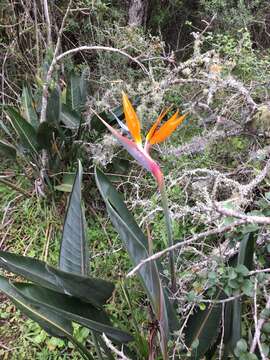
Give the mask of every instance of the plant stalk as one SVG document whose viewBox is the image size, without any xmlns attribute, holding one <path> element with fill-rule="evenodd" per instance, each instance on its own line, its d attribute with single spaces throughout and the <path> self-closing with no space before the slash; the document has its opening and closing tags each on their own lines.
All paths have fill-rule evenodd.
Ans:
<svg viewBox="0 0 270 360">
<path fill-rule="evenodd" d="M 162 185 L 159 188 L 161 196 L 161 200 L 164 213 L 165 217 L 166 226 L 168 237 L 168 245 L 169 247 L 173 245 L 174 244 L 173 239 L 172 223 L 169 211 L 167 196 L 164 181 L 163 179 Z M 175 268 L 174 255 L 174 251 L 170 251 L 169 254 L 169 262 L 171 278 L 171 288 L 172 292 L 176 292 L 176 283 Z"/>
</svg>

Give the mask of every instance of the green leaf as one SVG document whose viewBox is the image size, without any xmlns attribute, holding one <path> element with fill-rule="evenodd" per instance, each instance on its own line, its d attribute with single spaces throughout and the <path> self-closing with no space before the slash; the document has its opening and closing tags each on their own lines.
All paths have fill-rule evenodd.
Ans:
<svg viewBox="0 0 270 360">
<path fill-rule="evenodd" d="M 75 111 L 69 108 L 66 104 L 62 104 L 62 107 L 60 115 L 60 119 L 67 128 L 73 130 L 79 129 L 81 122 L 81 118 L 79 114 Z"/>
<path fill-rule="evenodd" d="M 237 266 L 244 265 L 249 270 L 251 270 L 253 266 L 254 246 L 255 241 L 254 238 L 254 233 L 250 233 L 245 235 L 241 241 L 238 255 Z M 241 339 L 241 328 L 242 306 L 242 299 L 238 298 L 234 300 L 233 299 L 232 321 L 231 337 L 230 340 L 232 351 L 236 346 L 237 342 Z"/>
<path fill-rule="evenodd" d="M 120 105 L 118 106 L 112 110 L 113 114 L 109 113 L 108 111 L 104 111 L 99 114 L 99 116 L 103 119 L 109 124 L 111 125 L 116 122 L 115 116 L 122 120 L 124 119 L 124 114 L 123 110 L 122 105 Z M 103 131 L 106 128 L 104 124 L 102 123 L 97 115 L 94 115 L 91 119 L 91 129 L 93 129 L 99 132 Z"/>
<path fill-rule="evenodd" d="M 15 147 L 9 143 L 5 141 L 1 140 L 0 141 L 0 155 L 13 159 L 16 159 L 17 151 Z"/>
<path fill-rule="evenodd" d="M 23 89 L 21 101 L 22 101 L 23 114 L 25 119 L 36 129 L 37 129 L 39 125 L 39 121 L 38 116 L 33 104 L 33 99 L 31 93 L 31 92 L 28 86 L 24 86 Z"/>
<path fill-rule="evenodd" d="M 86 101 L 87 91 L 86 92 L 87 86 L 87 82 L 84 71 L 81 76 L 74 74 L 76 73 L 71 73 L 70 75 L 68 84 L 67 89 L 67 100 L 66 102 L 69 107 L 74 110 L 79 110 L 79 111 L 83 110 Z"/>
<path fill-rule="evenodd" d="M 80 298 L 85 301 L 90 303 L 94 306 L 101 307 L 111 296 L 115 286 L 110 282 L 99 279 L 86 277 L 61 271 L 61 270 L 54 268 L 42 261 L 28 257 L 21 256 L 16 254 L 0 251 L 0 267 L 1 267 L 9 271 L 22 276 L 31 281 L 52 290 L 65 294 L 71 295 Z"/>
<path fill-rule="evenodd" d="M 0 291 L 6 294 L 12 301 L 16 306 L 19 309 L 26 315 L 36 322 L 46 331 L 51 335 L 55 337 L 62 338 L 66 338 L 70 340 L 78 349 L 85 359 L 92 360 L 94 359 L 91 356 L 87 351 L 72 335 L 72 330 L 71 321 L 58 315 L 59 313 L 49 308 L 48 306 L 39 304 L 39 303 L 30 301 L 17 290 L 7 279 L 0 275 Z"/>
<path fill-rule="evenodd" d="M 59 86 L 56 86 L 51 92 L 49 95 L 48 102 L 46 110 L 46 121 L 53 124 L 57 127 L 59 127 L 59 121 L 61 110 L 61 92 Z"/>
<path fill-rule="evenodd" d="M 241 339 L 241 329 L 242 307 L 242 302 L 241 298 L 237 298 L 225 306 L 227 314 L 225 317 L 225 328 L 224 337 L 225 353 L 232 353 L 236 347 L 237 342 Z M 248 270 L 252 270 L 253 266 L 253 262 L 255 241 L 255 233 L 252 232 L 243 236 L 243 238 L 240 243 L 239 254 L 238 252 L 236 272 L 239 268 L 243 270 L 244 265 Z M 245 286 L 243 290 L 249 295 L 251 294 L 251 287 L 249 282 L 246 282 Z M 238 295 L 241 291 L 236 291 L 233 295 Z"/>
<path fill-rule="evenodd" d="M 143 260 L 149 257 L 149 254 L 147 250 L 147 241 L 144 235 L 125 205 L 122 199 L 104 174 L 100 170 L 96 169 L 96 182 L 100 192 L 105 202 L 108 213 L 115 228 L 119 234 L 124 245 L 134 266 L 138 264 Z M 153 310 L 160 325 L 161 336 L 164 340 L 163 344 L 161 345 L 164 353 L 166 350 L 166 343 L 169 333 L 167 311 L 166 304 L 164 298 L 164 293 L 162 288 L 156 263 L 154 261 L 147 263 L 139 269 L 138 273 L 146 292 L 149 297 Z"/>
<path fill-rule="evenodd" d="M 116 121 L 116 116 L 119 120 L 123 121 L 124 119 L 124 114 L 122 104 L 114 108 L 109 112 L 110 111 L 104 111 L 100 113 L 99 112 L 99 116 L 103 118 L 107 123 L 111 125 L 115 123 Z M 105 126 L 95 114 L 93 117 L 92 115 L 90 126 L 91 124 L 91 129 L 93 129 L 99 132 L 103 131 L 107 128 Z M 140 97 L 136 97 L 132 102 L 134 106 L 138 104 L 140 99 L 138 98 Z"/>
<path fill-rule="evenodd" d="M 89 256 L 87 248 L 85 218 L 84 211 L 82 205 L 82 199 L 81 190 L 83 171 L 82 166 L 80 161 L 78 161 L 78 168 L 69 201 L 63 228 L 59 262 L 59 268 L 64 271 L 87 276 L 89 271 Z"/>
<path fill-rule="evenodd" d="M 250 233 L 243 237 L 243 238 L 240 243 L 240 246 L 238 258 L 238 265 L 244 265 L 250 272 L 253 268 L 254 262 L 254 254 L 255 238 L 254 233 Z"/>
<path fill-rule="evenodd" d="M 31 314 L 32 310 L 28 308 L 23 300 L 22 296 L 20 296 L 16 290 L 13 285 L 11 285 L 7 279 L 1 276 L 0 277 L 0 291 L 4 292 L 7 296 L 11 298 L 18 308 L 20 309 L 33 319 L 33 317 L 37 316 L 37 319 L 34 318 L 34 320 L 38 322 L 45 330 L 53 336 L 60 337 L 64 337 L 67 335 L 64 333 L 71 333 L 72 329 L 71 322 L 59 316 L 54 312 L 49 312 L 45 315 L 41 310 L 39 315 L 33 312 L 32 317 Z M 48 318 L 43 320 L 42 315 Z M 54 326 L 54 322 L 58 324 L 58 326 Z M 50 319 L 53 322 L 50 325 Z"/>
<path fill-rule="evenodd" d="M 246 352 L 247 350 L 247 344 L 245 340 L 244 339 L 240 339 L 237 343 L 237 349 L 242 352 Z"/>
<path fill-rule="evenodd" d="M 66 173 L 63 177 L 63 179 L 61 184 L 54 187 L 55 190 L 71 193 L 73 186 L 76 174 L 77 173 Z"/>
<path fill-rule="evenodd" d="M 185 330 L 185 343 L 188 347 L 192 349 L 194 342 L 198 342 L 198 346 L 192 352 L 192 359 L 202 359 L 206 352 L 209 350 L 216 340 L 219 334 L 220 330 L 220 324 L 222 313 L 222 303 L 213 304 L 208 305 L 206 309 L 202 311 L 198 307 L 196 312 L 194 312 L 189 318 Z M 215 299 L 218 300 L 224 299 L 225 295 L 221 290 L 218 290 Z"/>
<path fill-rule="evenodd" d="M 265 344 L 267 343 L 262 343 L 261 345 L 263 353 L 265 356 L 266 358 L 269 354 L 269 345 Z"/>
<path fill-rule="evenodd" d="M 112 327 L 109 322 L 107 317 L 103 310 L 99 310 L 83 302 L 78 299 L 49 290 L 36 285 L 17 283 L 16 287 L 21 295 L 30 301 L 34 305 L 47 308 L 59 314 L 66 319 L 76 322 L 90 329 L 99 333 L 104 333 L 113 340 L 123 343 L 131 341 L 132 337 L 127 333 Z"/>
<path fill-rule="evenodd" d="M 253 297 L 254 293 L 254 286 L 251 280 L 249 279 L 245 279 L 242 286 L 242 290 L 245 295 L 251 297 Z"/>
<path fill-rule="evenodd" d="M 38 155 L 39 148 L 37 138 L 37 134 L 35 128 L 23 118 L 20 114 L 14 107 L 10 106 L 5 106 L 5 111 L 11 123 L 18 135 L 21 143 L 26 149 L 30 150 L 30 152 L 36 155 Z"/>
<path fill-rule="evenodd" d="M 82 106 L 84 106 L 86 102 L 88 93 L 88 88 L 89 82 L 88 77 L 89 79 L 89 68 L 85 68 L 82 72 L 81 76 L 80 77 L 80 88 L 81 102 Z"/>
</svg>

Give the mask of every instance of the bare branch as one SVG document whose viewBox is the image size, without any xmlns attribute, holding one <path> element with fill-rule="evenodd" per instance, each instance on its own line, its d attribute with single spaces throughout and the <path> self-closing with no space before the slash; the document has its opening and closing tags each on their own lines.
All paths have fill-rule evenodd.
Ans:
<svg viewBox="0 0 270 360">
<path fill-rule="evenodd" d="M 256 294 L 256 290 L 254 295 L 255 297 L 254 304 L 255 320 L 254 318 L 255 326 L 255 332 L 250 350 L 250 353 L 254 353 L 255 350 L 258 343 L 260 343 L 260 338 L 261 330 L 266 320 L 266 319 L 261 317 L 258 321 L 257 317 L 257 313 Z M 270 309 L 270 296 L 268 296 L 266 304 L 265 309 Z M 262 352 L 260 348 L 260 350 L 262 356 Z"/>
<path fill-rule="evenodd" d="M 43 0 L 43 5 L 45 18 L 47 25 L 47 43 L 48 47 L 52 47 L 52 34 L 51 23 L 49 11 L 48 2 L 47 0 Z"/>
<path fill-rule="evenodd" d="M 209 230 L 195 235 L 184 241 L 176 243 L 176 244 L 156 253 L 153 255 L 147 258 L 142 261 L 127 274 L 127 278 L 132 276 L 145 264 L 151 261 L 156 260 L 161 257 L 174 250 L 182 247 L 185 245 L 190 244 L 199 240 L 200 239 L 213 235 L 220 234 L 227 232 L 237 227 L 246 223 L 246 220 L 238 220 L 231 224 Z"/>
<path fill-rule="evenodd" d="M 103 332 L 102 337 L 105 342 L 107 346 L 117 357 L 117 359 L 122 360 L 130 360 L 130 358 L 129 358 L 125 355 L 123 351 L 119 351 L 112 343 L 104 333 Z"/>
<path fill-rule="evenodd" d="M 102 50 L 103 51 L 115 52 L 120 54 L 128 58 L 139 65 L 140 68 L 149 76 L 150 76 L 149 72 L 143 64 L 135 58 L 130 55 L 124 51 L 123 50 L 111 47 L 101 46 L 89 46 L 85 45 L 87 46 L 82 46 L 75 48 L 69 50 L 63 53 L 56 57 L 56 59 L 55 63 L 59 62 L 60 61 L 65 57 L 71 54 L 84 51 L 94 51 L 92 50 L 98 51 Z"/>
<path fill-rule="evenodd" d="M 214 205 L 214 209 L 215 207 L 216 211 L 223 215 L 231 217 L 235 217 L 239 219 L 241 219 L 247 223 L 252 223 L 252 224 L 256 223 L 259 224 L 263 224 L 270 225 L 270 217 L 263 216 L 249 215 L 244 214 L 234 210 L 228 209 L 223 208 L 225 207 L 221 207 L 217 202 Z"/>
</svg>

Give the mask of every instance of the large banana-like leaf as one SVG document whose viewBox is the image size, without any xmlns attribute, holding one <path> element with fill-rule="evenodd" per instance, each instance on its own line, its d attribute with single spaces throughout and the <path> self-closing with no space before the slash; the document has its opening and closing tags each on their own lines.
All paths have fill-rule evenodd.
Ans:
<svg viewBox="0 0 270 360">
<path fill-rule="evenodd" d="M 36 111 L 33 105 L 33 99 L 30 90 L 28 86 L 24 86 L 23 89 L 21 100 L 22 102 L 23 114 L 25 119 L 36 129 L 38 128 L 39 124 L 38 116 Z"/>
<path fill-rule="evenodd" d="M 9 143 L 5 141 L 1 140 L 0 141 L 0 155 L 13 159 L 16 159 L 17 151 L 15 147 Z"/>
<path fill-rule="evenodd" d="M 141 230 L 128 210 L 119 194 L 114 188 L 108 179 L 100 170 L 96 169 L 96 181 L 101 194 L 106 204 L 107 210 L 113 224 L 120 236 L 124 245 L 128 252 L 133 265 L 136 265 L 149 256 L 147 249 L 147 240 Z M 155 262 L 148 262 L 138 270 L 141 281 L 149 297 L 154 313 L 159 321 L 163 339 L 168 338 L 169 334 L 167 311 L 164 297 L 164 293 L 162 288 L 157 266 Z M 166 351 L 166 340 L 164 341 L 163 348 L 163 352 Z"/>
<path fill-rule="evenodd" d="M 2 251 L 0 251 L 0 267 L 1 267 L 11 272 L 18 274 L 35 283 L 58 292 L 80 298 L 85 301 L 88 302 L 97 307 L 101 307 L 111 297 L 114 287 L 112 283 L 104 280 L 82 276 L 75 274 L 65 272 L 50 266 L 44 262 L 39 260 Z"/>
<path fill-rule="evenodd" d="M 11 123 L 18 135 L 20 140 L 21 144 L 34 155 L 38 155 L 39 147 L 37 139 L 37 134 L 35 128 L 26 120 L 25 120 L 15 108 L 11 106 L 5 106 L 5 108 L 4 109 Z"/>
<path fill-rule="evenodd" d="M 191 359 L 202 359 L 205 354 L 208 350 L 214 343 L 219 335 L 220 329 L 220 325 L 222 313 L 222 303 L 215 304 L 209 304 L 205 310 L 196 309 L 196 312 L 189 317 L 185 330 L 185 343 L 189 348 L 198 340 L 198 345 L 192 352 Z M 216 300 L 220 300 L 224 298 L 225 294 L 219 289 L 215 297 Z"/>
<path fill-rule="evenodd" d="M 237 298 L 230 303 L 226 305 L 227 309 L 226 310 L 227 315 L 225 319 L 225 331 L 224 335 L 225 353 L 232 353 L 237 343 L 241 338 L 241 329 L 242 307 L 242 298 Z M 253 269 L 254 261 L 253 263 L 254 254 L 255 238 L 254 233 L 249 233 L 243 237 L 240 243 L 239 251 L 237 261 L 237 265 L 242 265 L 246 266 L 249 271 Z"/>
<path fill-rule="evenodd" d="M 78 169 L 75 178 L 70 196 L 63 229 L 61 246 L 59 262 L 59 266 L 61 270 L 80 275 L 84 275 L 87 276 L 89 271 L 89 253 L 87 247 L 86 226 L 84 210 L 82 202 L 81 188 L 82 182 L 83 171 L 80 160 L 78 162 Z M 108 352 L 112 358 L 110 351 L 103 342 L 99 333 L 96 333 L 95 329 L 92 329 L 92 335 L 97 353 L 101 355 L 101 346 L 108 355 Z M 82 315 L 81 310 L 78 315 Z M 103 359 L 102 355 L 100 359 Z"/>
<path fill-rule="evenodd" d="M 41 304 L 36 303 L 30 301 L 17 290 L 7 279 L 0 275 L 0 291 L 6 294 L 16 306 L 19 309 L 26 315 L 36 322 L 46 331 L 51 335 L 57 337 L 62 338 L 66 338 L 73 342 L 84 358 L 88 360 L 93 360 L 92 356 L 88 352 L 72 335 L 72 328 L 71 321 L 58 314 L 58 311 L 53 310 L 48 307 Z"/>
<path fill-rule="evenodd" d="M 64 223 L 59 260 L 59 268 L 64 271 L 81 275 L 87 276 L 89 271 L 89 257 L 86 240 L 86 232 L 84 211 L 82 205 L 82 200 L 81 191 L 83 171 L 80 160 L 78 163 L 78 168 L 70 197 Z"/>
<path fill-rule="evenodd" d="M 99 333 L 104 333 L 113 340 L 122 343 L 130 342 L 132 338 L 128 333 L 112 327 L 106 315 L 103 310 L 99 310 L 88 304 L 84 303 L 78 299 L 49 290 L 36 285 L 18 283 L 15 287 L 22 296 L 29 300 L 32 304 L 40 307 L 41 308 L 48 308 L 48 309 L 56 312 L 64 318 L 78 323 L 90 329 Z"/>
</svg>

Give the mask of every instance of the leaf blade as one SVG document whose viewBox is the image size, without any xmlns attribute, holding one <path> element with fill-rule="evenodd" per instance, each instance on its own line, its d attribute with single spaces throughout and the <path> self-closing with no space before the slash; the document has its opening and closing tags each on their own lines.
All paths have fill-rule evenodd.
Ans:
<svg viewBox="0 0 270 360">
<path fill-rule="evenodd" d="M 63 294 L 59 294 L 53 291 L 49 290 L 44 291 L 42 287 L 35 285 L 18 283 L 15 287 L 24 298 L 26 298 L 34 304 L 38 304 L 40 307 L 44 307 L 56 312 L 66 319 L 77 322 L 78 323 L 100 333 L 104 333 L 112 339 L 121 342 L 128 342 L 132 340 L 132 337 L 127 333 L 111 326 L 103 310 L 99 310 L 93 307 L 91 309 L 88 304 L 85 304 L 79 300 Z"/>
<path fill-rule="evenodd" d="M 17 290 L 15 286 L 11 284 L 7 279 L 0 275 L 0 291 L 6 294 L 15 305 L 26 315 L 30 318 L 35 321 L 46 331 L 51 335 L 56 337 L 69 339 L 77 348 L 83 357 L 87 360 L 93 360 L 91 354 L 74 338 L 72 334 L 72 330 L 71 321 L 64 318 L 54 311 L 45 306 L 45 307 L 35 306 L 29 301 Z"/>
<path fill-rule="evenodd" d="M 198 346 L 192 352 L 191 359 L 201 359 L 213 344 L 217 338 L 220 331 L 220 324 L 222 313 L 222 303 L 214 304 L 215 303 L 207 305 L 209 306 L 204 310 L 197 309 L 197 312 L 190 316 L 186 326 L 185 333 L 185 344 L 190 348 L 195 341 L 199 341 Z M 219 289 L 215 297 L 216 300 L 220 300 L 224 298 L 225 294 Z"/>
<path fill-rule="evenodd" d="M 77 112 L 69 108 L 66 104 L 62 104 L 61 112 L 60 115 L 60 119 L 63 123 L 68 129 L 75 130 L 79 129 L 81 123 L 81 119 Z"/>
<path fill-rule="evenodd" d="M 44 262 L 39 260 L 2 251 L 0 251 L 0 267 L 16 274 L 20 275 L 33 282 L 55 291 L 81 298 L 85 301 L 90 303 L 100 308 L 111 296 L 115 286 L 110 282 L 105 280 L 82 276 L 65 272 L 50 266 Z"/>
<path fill-rule="evenodd" d="M 23 146 L 29 150 L 36 155 L 38 155 L 39 145 L 38 147 L 37 134 L 35 128 L 23 118 L 20 114 L 14 107 L 10 106 L 5 106 L 4 110 L 7 115 L 10 122 L 13 127 L 17 133 Z"/>
<path fill-rule="evenodd" d="M 70 197 L 69 199 L 67 211 L 65 217 L 59 259 L 59 268 L 64 271 L 87 276 L 89 269 L 89 258 L 86 241 L 86 232 L 84 212 L 82 206 L 82 199 L 81 190 L 83 171 L 82 166 L 80 161 L 78 161 L 78 167 Z"/>
<path fill-rule="evenodd" d="M 108 213 L 115 228 L 119 234 L 132 262 L 135 266 L 143 260 L 147 258 L 149 254 L 146 247 L 147 241 L 144 235 L 125 205 L 118 193 L 114 188 L 107 178 L 100 170 L 96 169 L 95 173 L 97 185 L 106 205 Z M 148 295 L 154 312 L 160 324 L 160 330 L 163 331 L 163 339 L 165 339 L 163 346 L 163 351 L 166 351 L 166 345 L 169 335 L 169 330 L 167 312 L 165 301 L 157 266 L 155 262 L 148 262 L 139 269 L 138 273 L 145 290 Z"/>
<path fill-rule="evenodd" d="M 24 116 L 29 123 L 36 129 L 38 128 L 39 124 L 38 116 L 35 109 L 33 105 L 33 99 L 30 90 L 28 86 L 24 86 L 23 89 L 21 100 L 23 109 L 24 111 Z"/>
</svg>

